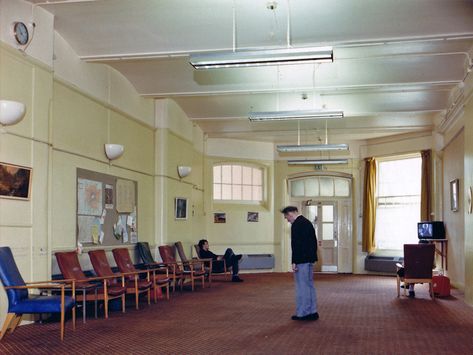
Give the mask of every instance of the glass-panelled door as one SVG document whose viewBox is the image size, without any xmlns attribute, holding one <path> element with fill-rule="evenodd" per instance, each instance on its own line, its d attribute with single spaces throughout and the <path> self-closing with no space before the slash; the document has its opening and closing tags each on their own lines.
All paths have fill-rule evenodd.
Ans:
<svg viewBox="0 0 473 355">
<path fill-rule="evenodd" d="M 312 222 L 316 231 L 318 242 L 318 254 L 319 260 L 315 265 L 316 271 L 351 273 L 353 260 L 352 217 L 352 200 L 351 187 L 352 181 L 351 176 L 332 176 L 325 174 L 320 175 L 295 177 L 289 180 L 289 199 L 291 205 L 296 206 L 302 214 Z M 286 252 L 290 268 L 290 244 L 288 242 Z M 290 232 L 290 226 L 288 225 L 286 231 L 289 238 Z"/>
<path fill-rule="evenodd" d="M 319 202 L 315 203 L 309 200 L 304 205 L 302 209 L 302 214 L 313 223 L 316 231 L 318 243 L 318 252 L 320 271 L 337 272 L 338 268 L 338 230 L 336 202 Z"/>
</svg>

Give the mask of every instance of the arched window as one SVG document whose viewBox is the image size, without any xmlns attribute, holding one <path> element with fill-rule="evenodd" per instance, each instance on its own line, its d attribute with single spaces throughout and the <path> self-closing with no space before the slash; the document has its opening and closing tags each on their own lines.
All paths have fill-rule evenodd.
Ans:
<svg viewBox="0 0 473 355">
<path fill-rule="evenodd" d="M 257 202 L 259 203 L 263 201 L 263 169 L 259 167 L 247 166 L 239 164 L 222 164 L 213 166 L 213 199 L 223 201 L 244 201 Z"/>
<path fill-rule="evenodd" d="M 350 185 L 351 181 L 350 179 L 337 177 L 325 176 L 320 176 L 318 177 L 307 177 L 291 180 L 290 185 L 290 195 L 293 197 L 350 197 L 351 193 Z"/>
</svg>

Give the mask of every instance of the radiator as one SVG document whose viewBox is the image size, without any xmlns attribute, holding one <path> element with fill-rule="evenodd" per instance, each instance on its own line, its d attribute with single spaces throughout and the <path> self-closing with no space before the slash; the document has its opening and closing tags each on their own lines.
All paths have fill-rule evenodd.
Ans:
<svg viewBox="0 0 473 355">
<path fill-rule="evenodd" d="M 246 270 L 251 269 L 274 269 L 275 260 L 274 255 L 270 254 L 250 254 L 248 255 L 244 255 L 240 263 L 240 269 Z"/>
<path fill-rule="evenodd" d="M 396 273 L 397 268 L 396 267 L 396 263 L 403 263 L 403 257 L 391 256 L 384 256 L 368 255 L 365 259 L 365 270 L 368 271 L 387 273 Z"/>
</svg>

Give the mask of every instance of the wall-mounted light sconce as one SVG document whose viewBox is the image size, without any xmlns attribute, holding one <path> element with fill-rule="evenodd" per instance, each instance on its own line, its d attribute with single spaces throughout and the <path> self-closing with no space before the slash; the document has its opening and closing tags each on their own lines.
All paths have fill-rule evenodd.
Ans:
<svg viewBox="0 0 473 355">
<path fill-rule="evenodd" d="M 17 123 L 22 120 L 25 115 L 26 111 L 26 107 L 23 103 L 15 101 L 7 100 L 0 100 L 0 125 L 12 125 Z"/>
<path fill-rule="evenodd" d="M 187 176 L 191 173 L 192 168 L 188 166 L 178 166 L 177 168 L 178 174 L 180 178 L 183 178 Z"/>
<path fill-rule="evenodd" d="M 119 144 L 105 144 L 105 153 L 107 157 L 109 160 L 113 160 L 118 158 L 123 154 L 124 150 L 124 146 Z"/>
</svg>

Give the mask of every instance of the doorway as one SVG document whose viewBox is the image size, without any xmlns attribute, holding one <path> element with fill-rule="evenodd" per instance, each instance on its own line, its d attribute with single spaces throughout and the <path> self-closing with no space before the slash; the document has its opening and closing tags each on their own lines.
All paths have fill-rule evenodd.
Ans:
<svg viewBox="0 0 473 355">
<path fill-rule="evenodd" d="M 334 174 L 323 174 L 311 175 L 305 174 L 289 179 L 289 204 L 298 207 L 301 214 L 313 223 L 316 232 L 318 244 L 318 261 L 315 266 L 315 271 L 324 272 L 353 273 L 353 243 L 352 232 L 353 228 L 352 213 L 352 196 L 351 192 L 352 178 L 348 174 L 336 173 Z M 290 256 L 290 243 L 285 254 Z M 287 231 L 290 238 L 290 227 Z"/>
<path fill-rule="evenodd" d="M 304 205 L 301 210 L 302 215 L 311 221 L 315 229 L 318 242 L 318 255 L 319 259 L 318 268 L 323 272 L 338 272 L 338 234 L 337 211 L 335 207 L 335 202 L 329 202 L 325 201 L 313 202 L 311 199 L 302 204 Z"/>
</svg>

